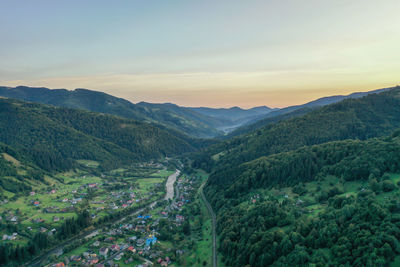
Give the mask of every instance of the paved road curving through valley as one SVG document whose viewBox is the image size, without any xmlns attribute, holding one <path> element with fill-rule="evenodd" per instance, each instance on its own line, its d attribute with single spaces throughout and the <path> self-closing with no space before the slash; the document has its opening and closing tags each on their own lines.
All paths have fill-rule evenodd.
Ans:
<svg viewBox="0 0 400 267">
<path fill-rule="evenodd" d="M 203 190 L 203 188 L 206 182 L 205 182 L 201 185 L 200 189 L 200 193 L 203 200 L 210 214 L 212 221 L 212 229 L 213 247 L 213 267 L 217 267 L 217 253 L 216 246 L 217 248 L 216 235 L 216 216 L 211 206 L 205 196 Z"/>
</svg>

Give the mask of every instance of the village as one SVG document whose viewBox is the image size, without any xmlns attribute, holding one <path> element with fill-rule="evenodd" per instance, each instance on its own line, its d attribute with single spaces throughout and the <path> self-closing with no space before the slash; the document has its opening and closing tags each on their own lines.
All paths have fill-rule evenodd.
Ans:
<svg viewBox="0 0 400 267">
<path fill-rule="evenodd" d="M 52 257 L 56 262 L 47 266 L 95 266 L 99 267 L 104 266 L 157 266 L 173 266 L 175 259 L 185 252 L 174 248 L 174 244 L 169 240 L 165 240 L 160 232 L 160 226 L 167 224 L 182 229 L 182 225 L 186 218 L 181 214 L 182 208 L 192 200 L 186 198 L 193 190 L 192 181 L 186 177 L 184 180 L 181 176 L 175 183 L 176 194 L 173 200 L 165 200 L 155 205 L 145 209 L 142 213 L 132 215 L 105 228 L 91 234 L 79 241 L 79 245 L 71 251 L 60 251 Z M 121 200 L 126 202 L 125 197 L 128 193 L 126 192 L 119 195 Z"/>
<path fill-rule="evenodd" d="M 0 229 L 0 234 L 3 242 L 8 242 L 21 245 L 26 244 L 33 235 L 39 232 L 44 233 L 50 236 L 56 233 L 57 229 L 64 223 L 66 219 L 76 217 L 76 211 L 83 208 L 88 209 L 92 220 L 102 219 L 103 217 L 152 202 L 161 197 L 164 190 L 163 183 L 173 171 L 167 171 L 163 165 L 149 166 L 139 166 L 132 170 L 119 170 L 95 175 L 88 171 L 77 170 L 73 172 L 60 174 L 47 180 L 50 185 L 37 187 L 23 195 L 13 195 L 0 201 L 0 223 L 5 226 Z M 135 172 L 136 176 L 123 179 L 119 177 L 123 171 Z"/>
</svg>

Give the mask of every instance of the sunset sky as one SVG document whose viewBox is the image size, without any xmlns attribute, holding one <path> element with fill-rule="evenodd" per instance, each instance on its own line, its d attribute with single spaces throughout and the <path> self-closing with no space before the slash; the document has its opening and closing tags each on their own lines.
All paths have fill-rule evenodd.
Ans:
<svg viewBox="0 0 400 267">
<path fill-rule="evenodd" d="M 182 0 L 143 0 L 139 1 L 105 0 L 70 0 L 66 1 L 42 0 L 2 0 L 0 4 L 0 85 L 11 86 L 23 85 L 73 89 L 84 88 L 102 91 L 136 102 L 171 102 L 185 106 L 206 106 L 219 107 L 240 106 L 245 108 L 262 105 L 280 107 L 303 103 L 324 96 L 371 90 L 400 84 L 400 0 L 336 0 L 332 1 L 312 0 L 265 0 L 259 1 L 245 0 L 204 0 L 200 1 Z"/>
</svg>

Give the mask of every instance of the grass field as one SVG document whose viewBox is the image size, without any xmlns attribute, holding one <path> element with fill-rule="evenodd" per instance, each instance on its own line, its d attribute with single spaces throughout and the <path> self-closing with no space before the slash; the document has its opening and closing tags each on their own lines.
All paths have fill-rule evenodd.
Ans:
<svg viewBox="0 0 400 267">
<path fill-rule="evenodd" d="M 97 168 L 100 165 L 99 162 L 91 160 L 77 160 L 78 163 L 83 165 L 87 167 L 93 168 Z"/>
</svg>

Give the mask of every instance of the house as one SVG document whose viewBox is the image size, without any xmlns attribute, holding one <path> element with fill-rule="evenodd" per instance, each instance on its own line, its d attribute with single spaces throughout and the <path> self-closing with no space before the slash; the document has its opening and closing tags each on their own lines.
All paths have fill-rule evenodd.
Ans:
<svg viewBox="0 0 400 267">
<path fill-rule="evenodd" d="M 40 218 L 36 218 L 38 219 L 32 220 L 36 223 L 39 223 L 44 222 L 44 219 Z"/>
<path fill-rule="evenodd" d="M 97 258 L 92 258 L 90 262 L 91 265 L 93 265 L 99 262 L 99 259 Z"/>
<path fill-rule="evenodd" d="M 99 252 L 99 254 L 105 257 L 106 259 L 107 257 L 107 256 L 109 249 L 106 247 L 102 247 Z"/>
<path fill-rule="evenodd" d="M 100 244 L 100 242 L 99 241 L 95 241 L 93 244 L 94 247 L 98 247 Z"/>
<path fill-rule="evenodd" d="M 70 258 L 71 261 L 79 262 L 81 259 L 82 258 L 78 255 L 72 255 Z"/>
<path fill-rule="evenodd" d="M 56 216 L 53 217 L 53 222 L 57 222 L 60 221 L 60 218 Z"/>
<path fill-rule="evenodd" d="M 54 189 L 50 191 L 51 194 L 55 194 L 56 193 L 56 189 L 55 191 Z"/>
<path fill-rule="evenodd" d="M 69 199 L 68 198 L 64 198 L 62 201 L 63 203 L 64 201 L 64 203 L 69 201 Z"/>
<path fill-rule="evenodd" d="M 56 267 L 65 267 L 65 264 L 62 262 L 58 263 L 57 263 L 52 266 Z"/>
<path fill-rule="evenodd" d="M 35 194 L 35 192 L 33 190 L 31 193 L 30 191 L 30 196 L 34 196 Z"/>
<path fill-rule="evenodd" d="M 111 246 L 111 250 L 114 251 L 119 251 L 120 249 L 119 245 L 118 244 L 114 244 Z"/>
</svg>

